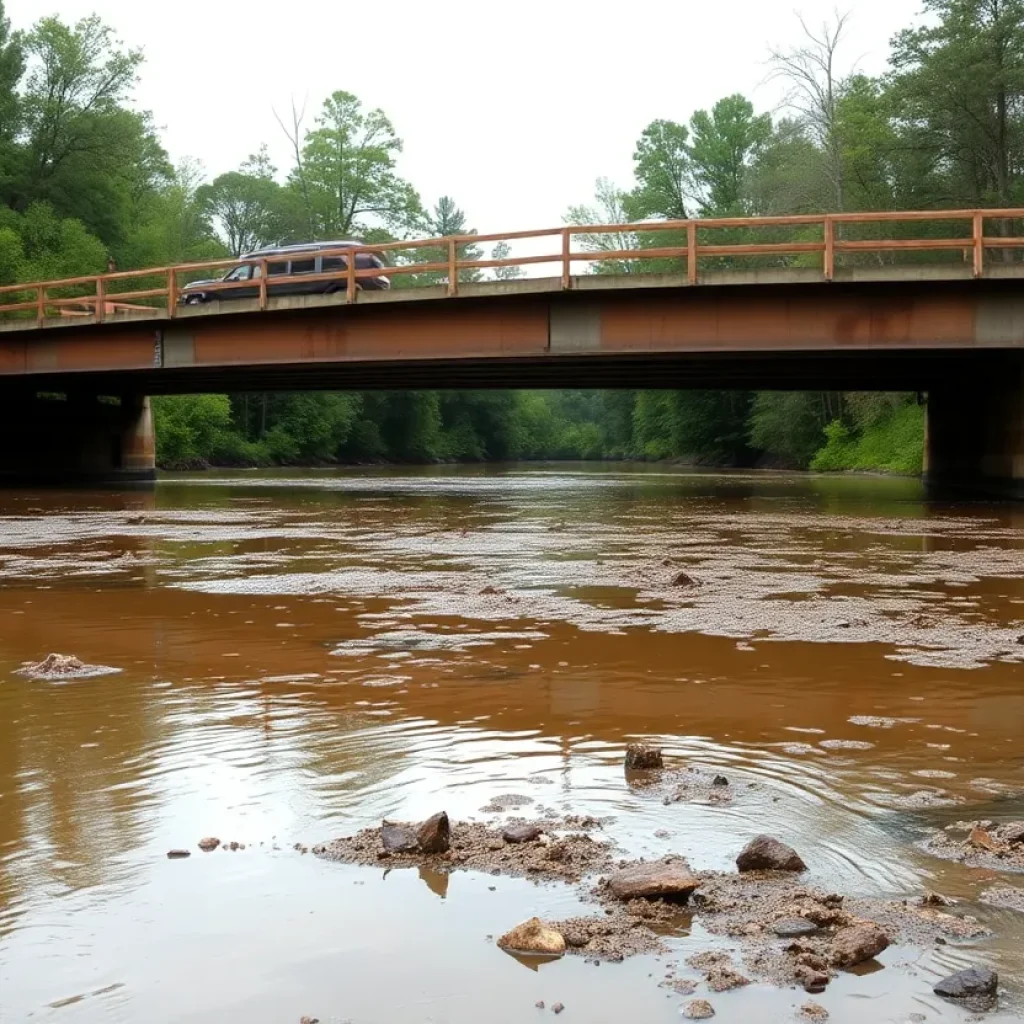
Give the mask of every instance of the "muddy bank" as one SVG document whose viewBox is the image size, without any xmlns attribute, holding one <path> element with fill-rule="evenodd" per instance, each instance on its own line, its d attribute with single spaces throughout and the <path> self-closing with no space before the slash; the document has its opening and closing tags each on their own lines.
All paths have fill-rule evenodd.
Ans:
<svg viewBox="0 0 1024 1024">
<path fill-rule="evenodd" d="M 442 872 L 462 869 L 544 880 L 578 881 L 586 875 L 606 870 L 612 865 L 613 845 L 602 834 L 602 824 L 594 817 L 570 817 L 529 821 L 515 819 L 498 827 L 472 822 L 456 822 L 451 824 L 447 851 L 425 853 L 414 850 L 391 850 L 384 848 L 382 828 L 367 828 L 351 837 L 341 838 L 313 847 L 313 853 L 328 860 L 365 865 L 385 864 L 395 867 L 427 866 Z M 505 835 L 518 827 L 532 827 L 537 833 L 526 841 Z"/>
</svg>

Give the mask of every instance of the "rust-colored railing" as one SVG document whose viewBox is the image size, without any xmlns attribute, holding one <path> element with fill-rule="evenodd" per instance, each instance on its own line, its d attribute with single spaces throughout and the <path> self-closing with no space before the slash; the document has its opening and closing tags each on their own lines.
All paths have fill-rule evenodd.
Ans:
<svg viewBox="0 0 1024 1024">
<path fill-rule="evenodd" d="M 245 282 L 220 280 L 201 285 L 203 292 L 237 289 L 240 285 L 257 288 L 259 308 L 266 308 L 275 291 L 293 283 L 336 282 L 349 304 L 357 301 L 364 279 L 429 274 L 446 283 L 448 296 L 459 295 L 460 275 L 473 271 L 558 264 L 562 288 L 572 288 L 574 265 L 606 261 L 638 266 L 642 273 L 644 261 L 679 260 L 691 285 L 701 281 L 701 260 L 754 257 L 819 257 L 823 281 L 834 278 L 838 257 L 848 254 L 871 254 L 880 260 L 888 253 L 940 253 L 958 250 L 977 278 L 984 274 L 987 250 L 1024 250 L 1024 237 L 1013 237 L 1008 228 L 1015 221 L 1024 221 L 1024 209 L 957 210 L 828 214 L 749 218 L 728 218 L 559 227 L 541 230 L 414 240 L 319 251 L 316 256 L 342 258 L 342 268 L 332 273 L 275 275 L 268 281 L 268 264 L 281 264 L 286 256 L 202 262 L 0 287 L 0 317 L 12 315 L 41 324 L 52 317 L 89 316 L 100 322 L 110 316 L 153 315 L 163 309 L 170 318 L 176 316 L 185 276 L 248 265 L 258 269 L 258 276 Z M 559 239 L 555 252 L 498 259 L 465 259 L 463 247 L 485 243 L 546 240 Z M 883 231 L 896 225 L 922 225 L 957 224 L 964 233 L 959 237 L 842 237 L 844 226 L 856 226 Z M 760 243 L 727 240 L 701 241 L 701 232 L 755 232 L 759 229 L 796 229 L 797 236 L 814 235 Z M 680 244 L 613 249 L 609 239 L 637 236 L 649 240 L 655 232 L 681 235 Z M 358 255 L 394 253 L 405 261 L 381 267 L 356 267 Z M 986 221 L 999 222 L 999 233 L 986 235 Z M 592 239 L 589 247 L 573 249 L 574 239 Z M 409 260 L 416 252 L 430 262 Z"/>
</svg>

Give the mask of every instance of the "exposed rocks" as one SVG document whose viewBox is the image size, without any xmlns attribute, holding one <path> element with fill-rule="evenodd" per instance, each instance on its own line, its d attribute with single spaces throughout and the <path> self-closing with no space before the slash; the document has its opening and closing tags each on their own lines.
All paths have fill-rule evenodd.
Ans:
<svg viewBox="0 0 1024 1024">
<path fill-rule="evenodd" d="M 938 995 L 951 999 L 970 999 L 980 997 L 992 997 L 996 995 L 999 981 L 997 973 L 987 968 L 970 968 L 958 972 L 940 981 L 932 990 Z"/>
<path fill-rule="evenodd" d="M 683 1017 L 692 1020 L 702 1020 L 709 1019 L 715 1016 L 715 1012 L 710 1002 L 700 999 L 690 1001 L 685 1005 L 681 1012 Z"/>
<path fill-rule="evenodd" d="M 560 1002 L 556 1002 L 551 1008 L 553 1013 L 557 1015 L 562 1013 L 565 1009 L 564 1005 Z"/>
<path fill-rule="evenodd" d="M 683 902 L 701 885 L 699 879 L 693 875 L 685 861 L 667 859 L 661 861 L 635 864 L 617 872 L 607 879 L 607 888 L 619 900 L 644 899 L 668 899 Z"/>
<path fill-rule="evenodd" d="M 314 1017 L 308 1016 L 304 1016 L 300 1018 L 299 1024 L 320 1024 L 319 1019 Z"/>
<path fill-rule="evenodd" d="M 620 905 L 609 908 L 611 912 L 597 916 L 578 917 L 550 923 L 564 936 L 569 952 L 598 962 L 603 961 L 620 962 L 630 956 L 664 952 L 665 947 L 660 937 L 645 923 L 647 919 L 642 912 L 653 906 L 643 901 L 637 903 Z M 658 917 L 659 924 L 671 924 L 671 919 Z"/>
<path fill-rule="evenodd" d="M 446 812 L 441 812 L 419 824 L 410 824 L 384 821 L 381 826 L 380 835 L 383 850 L 389 854 L 407 854 L 411 853 L 430 854 L 441 854 L 447 852 L 450 846 L 450 824 Z"/>
<path fill-rule="evenodd" d="M 540 838 L 543 833 L 543 829 L 539 826 L 534 824 L 523 824 L 521 825 L 512 825 L 505 828 L 502 832 L 502 838 L 507 843 L 516 844 L 532 842 Z"/>
<path fill-rule="evenodd" d="M 737 869 L 742 873 L 756 871 L 777 871 L 802 872 L 806 870 L 806 865 L 799 855 L 792 848 L 769 836 L 762 835 L 751 840 L 736 858 Z"/>
<path fill-rule="evenodd" d="M 26 663 L 16 670 L 15 674 L 35 679 L 48 680 L 66 680 L 89 677 L 119 672 L 119 669 L 103 666 L 87 665 L 74 656 L 51 653 L 41 661 L 36 663 Z"/>
<path fill-rule="evenodd" d="M 172 849 L 167 852 L 167 859 L 183 859 L 191 856 L 191 851 L 184 849 Z"/>
<path fill-rule="evenodd" d="M 680 572 L 671 580 L 671 586 L 686 589 L 696 588 L 700 586 L 700 582 L 695 578 L 684 572 Z"/>
<path fill-rule="evenodd" d="M 923 844 L 927 851 L 937 856 L 961 862 L 974 867 L 984 867 L 999 870 L 1024 871 L 1024 822 L 1016 821 L 997 824 L 990 820 L 957 822 L 935 832 Z"/>
<path fill-rule="evenodd" d="M 874 958 L 886 949 L 890 942 L 889 938 L 881 928 L 871 922 L 864 922 L 839 930 L 832 939 L 831 950 L 831 961 L 836 967 L 848 968 Z"/>
<path fill-rule="evenodd" d="M 750 984 L 750 980 L 730 967 L 722 965 L 714 967 L 707 972 L 705 979 L 710 990 L 717 993 L 724 992 Z"/>
<path fill-rule="evenodd" d="M 606 871 L 611 865 L 611 846 L 578 829 L 600 830 L 600 823 L 594 818 L 568 818 L 536 821 L 545 830 L 542 839 L 550 839 L 548 845 L 540 841 L 515 844 L 504 841 L 502 830 L 482 823 L 460 822 L 449 825 L 449 849 L 444 853 L 427 852 L 417 847 L 395 853 L 382 848 L 382 828 L 368 828 L 350 837 L 341 838 L 313 847 L 313 853 L 327 859 L 348 863 L 377 864 L 384 860 L 394 866 L 428 866 L 438 871 L 447 872 L 462 869 L 542 879 L 577 881 L 584 875 Z M 566 829 L 574 829 L 568 833 L 550 837 Z"/>
<path fill-rule="evenodd" d="M 799 984 L 809 993 L 819 993 L 824 991 L 830 980 L 830 975 L 826 970 L 807 964 L 799 963 L 794 970 L 794 979 Z"/>
<path fill-rule="evenodd" d="M 827 1010 L 819 1004 L 812 1001 L 808 1001 L 799 1008 L 798 1014 L 801 1019 L 810 1021 L 819 1022 L 828 1020 L 829 1014 Z"/>
<path fill-rule="evenodd" d="M 627 746 L 625 757 L 625 768 L 633 770 L 654 770 L 663 768 L 663 754 L 660 749 L 641 744 L 631 744 Z"/>
<path fill-rule="evenodd" d="M 920 905 L 923 907 L 950 907 L 955 905 L 955 901 L 941 895 L 932 891 L 928 891 L 920 898 Z"/>
<path fill-rule="evenodd" d="M 729 786 L 729 780 L 723 775 L 716 775 L 712 781 L 712 785 L 716 787 L 725 787 Z"/>
<path fill-rule="evenodd" d="M 200 840 L 198 844 L 199 849 L 205 852 L 210 852 L 217 849 L 220 844 L 220 839 L 213 837 L 208 837 Z"/>
<path fill-rule="evenodd" d="M 514 928 L 497 940 L 497 944 L 500 948 L 514 952 L 550 956 L 562 956 L 566 950 L 566 941 L 560 932 L 546 925 L 538 918 L 534 917 Z"/>
<path fill-rule="evenodd" d="M 810 920 L 799 918 L 785 918 L 775 922 L 772 926 L 772 930 L 779 938 L 800 938 L 815 934 L 819 930 L 819 926 Z"/>
</svg>

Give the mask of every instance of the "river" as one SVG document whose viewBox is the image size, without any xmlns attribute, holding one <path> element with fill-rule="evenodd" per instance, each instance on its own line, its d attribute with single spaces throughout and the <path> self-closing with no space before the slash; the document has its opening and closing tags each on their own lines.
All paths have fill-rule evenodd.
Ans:
<svg viewBox="0 0 1024 1024">
<path fill-rule="evenodd" d="M 533 1022 L 549 1018 L 534 1003 L 565 1003 L 564 1022 L 678 1021 L 682 997 L 658 984 L 668 965 L 723 942 L 696 924 L 668 937 L 669 952 L 596 965 L 574 955 L 538 968 L 502 953 L 490 939 L 534 914 L 553 919 L 589 911 L 579 888 L 469 872 L 395 871 L 330 863 L 301 849 L 391 818 L 417 820 L 443 809 L 455 820 L 498 820 L 539 810 L 599 816 L 625 856 L 685 855 L 696 870 L 726 870 L 749 837 L 767 830 L 802 852 L 811 884 L 850 894 L 913 897 L 937 889 L 994 930 L 993 937 L 920 949 L 893 944 L 874 971 L 841 974 L 817 999 L 837 1022 L 965 1021 L 968 1012 L 931 994 L 936 978 L 966 965 L 997 966 L 1005 987 L 992 1022 L 1024 1016 L 1024 915 L 978 902 L 983 888 L 1015 877 L 935 858 L 918 846 L 927 825 L 958 818 L 1024 816 L 1024 543 L 1024 507 L 926 502 L 917 481 L 688 471 L 612 465 L 190 475 L 165 478 L 152 490 L 0 493 L 0 1021 L 293 1024 L 305 1014 L 333 1024 Z M 621 768 L 625 744 L 638 738 L 663 746 L 667 760 L 723 772 L 743 798 L 726 805 L 664 803 L 630 787 Z M 791 1020 L 805 993 L 761 983 L 710 997 L 720 1021 Z M 120 671 L 92 678 L 46 681 L 14 674 L 53 650 Z M 200 854 L 195 843 L 208 834 L 246 847 Z M 513 813 L 482 809 L 510 793 L 532 801 Z M 166 858 L 178 846 L 193 850 L 187 861 Z"/>
</svg>

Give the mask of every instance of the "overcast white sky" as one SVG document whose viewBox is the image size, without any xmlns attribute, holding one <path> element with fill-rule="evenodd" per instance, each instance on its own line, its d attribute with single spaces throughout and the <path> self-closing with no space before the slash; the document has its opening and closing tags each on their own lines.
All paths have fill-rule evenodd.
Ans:
<svg viewBox="0 0 1024 1024">
<path fill-rule="evenodd" d="M 353 3 L 348 0 L 179 0 L 171 5 L 144 0 L 6 0 L 7 13 L 16 27 L 27 27 L 44 13 L 70 20 L 95 12 L 111 24 L 126 43 L 143 48 L 147 58 L 138 92 L 139 105 L 152 110 L 172 158 L 197 157 L 211 176 L 233 168 L 265 141 L 281 167 L 287 166 L 287 149 L 273 115 L 307 99 L 311 117 L 329 92 L 344 88 L 386 111 L 406 145 L 399 168 L 429 203 L 447 192 L 466 210 L 469 224 L 484 232 L 559 225 L 569 204 L 589 201 L 598 175 L 629 185 L 633 146 L 644 125 L 657 117 L 686 121 L 692 112 L 734 91 L 749 95 L 759 110 L 772 110 L 780 99 L 780 86 L 766 80 L 768 47 L 790 44 L 800 36 L 795 11 L 818 25 L 833 7 L 822 0 L 479 0 L 388 0 Z M 917 18 L 921 0 L 845 0 L 839 7 L 852 13 L 845 51 L 846 61 L 869 73 L 883 69 L 891 35 Z"/>
</svg>

